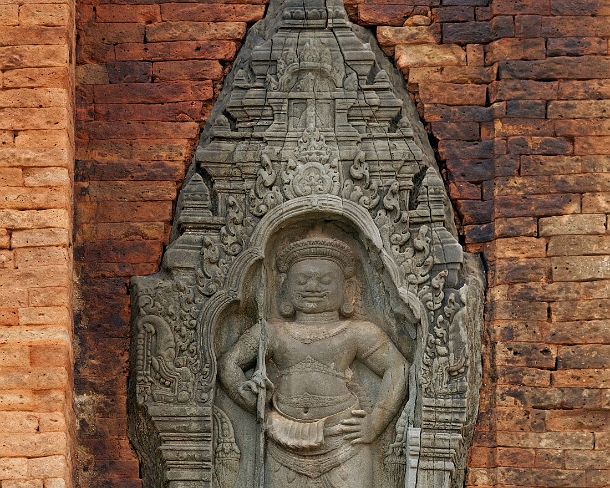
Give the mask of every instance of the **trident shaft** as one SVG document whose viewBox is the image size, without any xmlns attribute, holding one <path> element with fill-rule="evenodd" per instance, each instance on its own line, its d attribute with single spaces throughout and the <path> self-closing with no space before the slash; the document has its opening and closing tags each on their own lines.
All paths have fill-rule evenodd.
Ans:
<svg viewBox="0 0 610 488">
<path fill-rule="evenodd" d="M 256 374 L 265 382 L 267 377 L 266 364 L 267 338 L 267 326 L 265 317 L 266 303 L 266 270 L 263 262 L 261 265 L 261 271 L 260 282 L 257 288 L 256 300 L 258 311 L 258 319 L 260 326 L 260 332 Z M 256 472 L 257 488 L 264 488 L 265 482 L 265 447 L 266 443 L 265 424 L 265 412 L 267 399 L 266 390 L 266 386 L 258 390 L 256 415 L 257 419 Z"/>
</svg>

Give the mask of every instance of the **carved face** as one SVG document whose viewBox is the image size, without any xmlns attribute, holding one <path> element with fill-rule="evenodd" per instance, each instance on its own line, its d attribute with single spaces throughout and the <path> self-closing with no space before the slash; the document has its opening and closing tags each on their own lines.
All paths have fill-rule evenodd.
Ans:
<svg viewBox="0 0 610 488">
<path fill-rule="evenodd" d="M 312 258 L 296 262 L 290 269 L 287 278 L 287 289 L 290 301 L 295 310 L 308 314 L 337 311 L 341 308 L 343 300 L 344 284 L 345 278 L 342 270 L 334 261 L 318 258 Z"/>
</svg>

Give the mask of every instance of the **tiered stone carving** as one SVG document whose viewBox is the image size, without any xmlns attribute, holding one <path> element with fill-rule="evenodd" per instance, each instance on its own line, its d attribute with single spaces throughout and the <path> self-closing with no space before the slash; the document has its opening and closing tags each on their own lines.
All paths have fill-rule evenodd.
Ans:
<svg viewBox="0 0 610 488">
<path fill-rule="evenodd" d="M 252 27 L 199 144 L 178 203 L 171 240 L 158 275 L 133 279 L 134 314 L 130 387 L 130 432 L 142 461 L 145 488 L 296 488 L 325 487 L 428 488 L 460 486 L 463 478 L 464 461 L 478 405 L 483 285 L 478 261 L 464 253 L 456 238 L 451 207 L 424 131 L 397 74 L 366 33 L 348 23 L 341 1 L 277 0 L 272 2 L 266 19 Z"/>
</svg>

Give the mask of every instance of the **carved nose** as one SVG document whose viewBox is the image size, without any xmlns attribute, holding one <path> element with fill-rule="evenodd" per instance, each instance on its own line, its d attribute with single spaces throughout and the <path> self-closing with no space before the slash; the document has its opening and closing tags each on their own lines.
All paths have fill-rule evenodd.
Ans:
<svg viewBox="0 0 610 488">
<path fill-rule="evenodd" d="M 314 279 L 310 279 L 306 282 L 305 289 L 306 291 L 313 292 L 319 292 L 321 291 L 321 287 L 319 281 Z"/>
<path fill-rule="evenodd" d="M 320 289 L 320 283 L 314 278 L 309 278 L 305 283 L 305 289 L 308 291 L 316 291 Z"/>
</svg>

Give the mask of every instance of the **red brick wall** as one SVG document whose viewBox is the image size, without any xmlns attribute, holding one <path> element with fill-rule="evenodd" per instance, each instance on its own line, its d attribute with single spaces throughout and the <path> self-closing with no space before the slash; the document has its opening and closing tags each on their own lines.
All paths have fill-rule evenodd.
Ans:
<svg viewBox="0 0 610 488">
<path fill-rule="evenodd" d="M 608 52 L 610 2 L 604 0 L 382 0 L 347 4 L 354 21 L 374 28 L 380 43 L 402 71 L 428 129 L 458 214 L 466 248 L 482 253 L 488 268 L 488 298 L 484 336 L 484 384 L 479 422 L 469 463 L 469 486 L 603 487 L 610 481 L 610 243 L 607 216 L 610 211 L 610 59 Z M 82 488 L 139 486 L 137 461 L 127 442 L 125 400 L 129 328 L 128 277 L 155 272 L 167 237 L 174 200 L 202 125 L 248 25 L 264 15 L 264 6 L 254 2 L 149 3 L 125 0 L 106 5 L 102 1 L 78 3 L 76 215 L 75 258 L 78 280 L 76 325 L 79 351 L 75 376 L 79 424 L 77 477 Z"/>
<path fill-rule="evenodd" d="M 77 97 L 77 148 L 75 176 L 75 257 L 79 288 L 76 322 L 79 350 L 76 368 L 76 390 L 78 410 L 78 444 L 77 481 L 81 488 L 128 488 L 140 486 L 137 460 L 128 444 L 126 424 L 126 389 L 129 336 L 129 306 L 128 285 L 130 276 L 151 274 L 157 270 L 163 247 L 167 240 L 174 201 L 195 147 L 199 130 L 205 121 L 249 25 L 263 16 L 266 6 L 257 4 L 193 3 L 83 2 L 78 4 Z"/>
<path fill-rule="evenodd" d="M 68 0 L 48 2 L 0 0 L 0 483 L 3 488 L 64 488 L 71 485 L 71 434 L 73 430 L 72 353 L 72 165 L 74 157 L 74 108 L 73 101 L 74 3 Z"/>
</svg>

